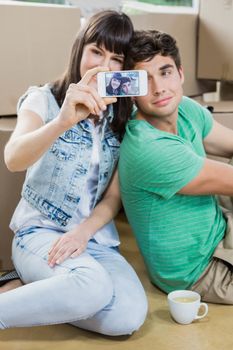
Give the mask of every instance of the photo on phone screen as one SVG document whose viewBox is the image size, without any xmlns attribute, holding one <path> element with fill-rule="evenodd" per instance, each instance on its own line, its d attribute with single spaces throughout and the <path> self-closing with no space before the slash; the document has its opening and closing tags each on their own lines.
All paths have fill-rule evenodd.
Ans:
<svg viewBox="0 0 233 350">
<path fill-rule="evenodd" d="M 147 75 L 146 71 L 140 70 L 132 70 L 130 71 L 117 71 L 101 72 L 97 74 L 97 78 L 98 90 L 100 96 L 104 97 L 113 96 L 118 97 L 122 97 L 139 96 L 147 94 Z"/>
</svg>

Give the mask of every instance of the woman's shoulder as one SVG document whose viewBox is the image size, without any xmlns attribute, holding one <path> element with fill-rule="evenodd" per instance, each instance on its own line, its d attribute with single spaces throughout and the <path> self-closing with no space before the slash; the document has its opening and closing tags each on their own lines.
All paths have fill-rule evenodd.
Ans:
<svg viewBox="0 0 233 350">
<path fill-rule="evenodd" d="M 26 109 L 30 110 L 36 113 L 41 116 L 45 123 L 47 114 L 49 101 L 53 95 L 52 94 L 49 84 L 47 84 L 43 86 L 30 86 L 26 92 L 20 97 L 17 106 L 17 112 L 18 114 L 21 110 Z"/>
<path fill-rule="evenodd" d="M 46 84 L 42 86 L 34 86 L 34 85 L 29 87 L 25 93 L 20 97 L 20 99 L 25 98 L 30 95 L 37 95 L 38 97 L 40 96 L 44 96 L 48 95 L 48 96 L 52 95 L 51 86 L 48 84 Z"/>
</svg>

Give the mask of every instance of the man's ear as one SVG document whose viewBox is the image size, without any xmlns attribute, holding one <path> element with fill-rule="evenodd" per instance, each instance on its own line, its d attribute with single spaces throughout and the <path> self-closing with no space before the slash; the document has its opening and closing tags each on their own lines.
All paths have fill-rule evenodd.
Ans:
<svg viewBox="0 0 233 350">
<path fill-rule="evenodd" d="M 183 68 L 181 65 L 178 70 L 181 80 L 182 85 L 183 84 L 185 79 L 184 78 L 184 73 Z"/>
</svg>

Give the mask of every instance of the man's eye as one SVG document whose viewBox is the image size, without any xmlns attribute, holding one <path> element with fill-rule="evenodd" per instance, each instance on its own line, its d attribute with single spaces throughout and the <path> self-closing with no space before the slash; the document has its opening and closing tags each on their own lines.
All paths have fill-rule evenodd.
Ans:
<svg viewBox="0 0 233 350">
<path fill-rule="evenodd" d="M 164 76 L 168 76 L 171 75 L 172 71 L 170 70 L 164 70 L 166 71 L 162 71 L 162 75 Z"/>
</svg>

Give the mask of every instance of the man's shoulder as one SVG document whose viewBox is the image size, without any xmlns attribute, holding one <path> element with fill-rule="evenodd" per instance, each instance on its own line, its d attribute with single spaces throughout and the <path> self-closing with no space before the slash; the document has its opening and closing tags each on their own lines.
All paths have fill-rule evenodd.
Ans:
<svg viewBox="0 0 233 350">
<path fill-rule="evenodd" d="M 197 119 L 199 116 L 199 119 L 204 119 L 207 117 L 208 119 L 212 117 L 210 111 L 204 106 L 195 100 L 189 97 L 185 96 L 183 96 L 178 108 L 178 113 L 185 116 L 188 116 L 189 119 Z"/>
<path fill-rule="evenodd" d="M 203 105 L 202 107 L 198 102 L 191 98 L 187 96 L 183 96 L 179 105 L 179 111 L 185 111 L 189 112 L 190 110 L 194 111 L 198 111 L 197 112 L 203 109 Z"/>
<path fill-rule="evenodd" d="M 144 120 L 133 119 L 128 122 L 126 126 L 126 131 L 123 139 L 123 143 L 128 144 L 132 144 L 138 148 L 142 147 L 143 149 L 146 145 L 148 147 L 151 143 L 152 142 L 160 138 L 161 136 L 161 132 L 160 130 L 155 128 L 149 124 L 149 123 Z"/>
</svg>

